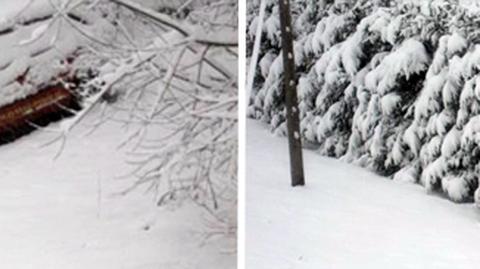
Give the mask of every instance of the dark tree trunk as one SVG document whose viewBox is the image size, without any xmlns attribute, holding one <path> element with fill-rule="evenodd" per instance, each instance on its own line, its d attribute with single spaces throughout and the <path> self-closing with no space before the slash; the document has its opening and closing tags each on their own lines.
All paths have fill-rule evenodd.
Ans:
<svg viewBox="0 0 480 269">
<path fill-rule="evenodd" d="M 289 144 L 291 173 L 292 186 L 301 186 L 305 185 L 304 177 L 302 149 L 299 121 L 299 111 L 297 101 L 295 66 L 293 46 L 293 37 L 291 24 L 290 7 L 289 0 L 279 0 L 280 12 L 280 21 L 281 27 L 282 45 L 284 72 L 284 89 L 286 101 L 287 123 L 287 128 Z"/>
</svg>

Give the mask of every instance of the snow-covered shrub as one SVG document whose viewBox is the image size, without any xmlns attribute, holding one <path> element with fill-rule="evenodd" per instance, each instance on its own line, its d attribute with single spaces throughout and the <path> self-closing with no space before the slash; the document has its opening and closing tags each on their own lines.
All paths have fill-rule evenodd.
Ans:
<svg viewBox="0 0 480 269">
<path fill-rule="evenodd" d="M 298 0 L 292 2 L 296 41 L 298 88 L 302 134 L 305 141 L 317 144 L 319 153 L 355 163 L 400 181 L 416 182 L 425 186 L 426 190 L 442 192 L 453 201 L 460 202 L 472 201 L 479 184 L 480 138 L 476 129 L 476 118 L 480 113 L 480 44 L 480 29 L 474 26 L 478 15 L 456 2 L 444 0 L 424 1 L 346 1 L 340 0 L 320 1 Z M 272 63 L 267 71 L 264 63 L 259 65 L 256 88 L 252 91 L 249 116 L 267 122 L 273 129 L 284 128 L 284 106 L 282 80 L 281 56 L 272 61 L 272 55 L 279 55 L 282 47 L 278 43 L 278 32 L 275 27 L 267 27 L 262 42 L 262 56 L 266 57 L 265 62 Z M 258 5 L 258 1 L 250 1 L 248 7 L 248 36 L 252 37 Z M 267 12 L 271 15 L 277 12 L 274 1 L 267 1 Z"/>
</svg>

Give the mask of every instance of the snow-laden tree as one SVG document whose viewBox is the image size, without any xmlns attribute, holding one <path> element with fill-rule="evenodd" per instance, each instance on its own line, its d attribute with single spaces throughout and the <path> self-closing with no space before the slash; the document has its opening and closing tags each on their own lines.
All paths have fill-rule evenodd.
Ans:
<svg viewBox="0 0 480 269">
<path fill-rule="evenodd" d="M 479 62 L 478 30 L 475 26 L 478 22 L 478 12 L 458 2 L 440 0 L 430 1 L 364 1 L 360 0 L 304 1 L 295 1 L 296 39 L 297 68 L 303 139 L 316 146 L 321 154 L 332 156 L 364 166 L 395 179 L 421 183 L 429 191 L 439 191 L 455 202 L 471 201 L 479 184 L 476 130 L 480 96 L 476 94 Z M 267 122 L 277 134 L 284 134 L 283 90 L 279 85 L 283 72 L 278 52 L 280 45 L 277 41 L 275 23 L 267 16 L 265 23 L 261 56 L 258 66 L 256 82 L 250 98 L 249 116 Z M 250 0 L 247 30 L 247 36 L 253 36 L 252 27 L 257 23 L 255 14 L 258 3 Z M 269 2 L 271 15 L 275 13 L 274 3 Z"/>
<path fill-rule="evenodd" d="M 225 235 L 236 238 L 237 132 L 237 1 L 232 0 L 168 1 L 103 0 L 57 1 L 42 1 L 42 10 L 35 6 L 38 1 L 31 1 L 22 12 L 43 10 L 47 15 L 32 32 L 29 44 L 50 43 L 53 50 L 71 37 L 75 37 L 75 60 L 70 68 L 76 78 L 82 78 L 80 87 L 71 90 L 81 98 L 82 109 L 71 118 L 62 122 L 58 131 L 62 147 L 70 131 L 78 124 L 82 124 L 87 114 L 94 110 L 98 115 L 95 121 L 87 123 L 95 127 L 107 121 L 116 121 L 124 124 L 125 140 L 121 146 L 127 149 L 132 171 L 124 177 L 132 180 L 132 186 L 125 193 L 137 188 L 146 188 L 154 194 L 159 205 L 192 202 L 198 205 L 207 212 L 208 229 L 207 236 Z"/>
</svg>

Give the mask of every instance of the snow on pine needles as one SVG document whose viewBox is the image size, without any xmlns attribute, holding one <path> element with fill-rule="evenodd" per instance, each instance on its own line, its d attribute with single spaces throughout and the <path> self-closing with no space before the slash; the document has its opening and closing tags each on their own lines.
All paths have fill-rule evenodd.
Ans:
<svg viewBox="0 0 480 269">
<path fill-rule="evenodd" d="M 455 202 L 473 202 L 478 195 L 473 195 L 479 187 L 480 153 L 476 130 L 480 108 L 480 48 L 478 44 L 478 9 L 471 9 L 474 1 L 378 1 L 320 1 L 296 0 L 292 2 L 298 77 L 298 89 L 302 136 L 304 141 L 317 147 L 320 154 L 345 160 L 399 181 L 407 181 L 422 184 L 427 192 L 440 193 Z M 286 128 L 280 47 L 273 31 L 278 12 L 274 6 L 274 1 L 267 1 L 267 24 L 260 54 L 260 64 L 250 98 L 249 116 L 267 123 L 276 134 L 285 135 Z M 247 24 L 256 25 L 258 2 L 251 0 L 248 5 Z M 247 47 L 251 47 L 255 33 L 247 26 Z M 271 63 L 268 72 L 264 63 Z"/>
</svg>

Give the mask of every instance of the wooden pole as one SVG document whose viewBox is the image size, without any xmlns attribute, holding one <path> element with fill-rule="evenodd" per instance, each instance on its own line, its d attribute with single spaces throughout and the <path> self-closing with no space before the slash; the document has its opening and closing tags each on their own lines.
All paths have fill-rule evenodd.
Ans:
<svg viewBox="0 0 480 269">
<path fill-rule="evenodd" d="M 289 0 L 279 0 L 279 10 L 281 30 L 284 73 L 284 89 L 286 101 L 287 123 L 287 128 L 289 145 L 290 159 L 291 181 L 292 186 L 301 186 L 305 185 L 303 164 L 302 147 L 300 132 L 299 115 L 296 86 L 295 67 L 293 44 L 293 37 L 291 23 L 290 7 Z"/>
</svg>

